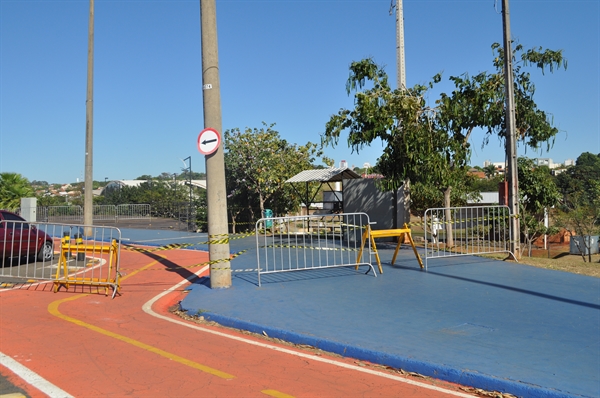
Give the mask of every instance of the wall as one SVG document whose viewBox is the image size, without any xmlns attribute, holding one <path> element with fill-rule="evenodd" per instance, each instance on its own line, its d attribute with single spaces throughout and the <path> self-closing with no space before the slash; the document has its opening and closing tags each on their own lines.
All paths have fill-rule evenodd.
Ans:
<svg viewBox="0 0 600 398">
<path fill-rule="evenodd" d="M 348 213 L 363 212 L 368 214 L 371 222 L 377 222 L 371 227 L 376 230 L 401 228 L 405 222 L 410 222 L 404 218 L 404 199 L 403 188 L 399 189 L 396 195 L 396 200 L 393 192 L 383 192 L 378 189 L 376 185 L 376 180 L 372 179 L 350 179 L 343 181 L 344 205 L 344 213 Z"/>
</svg>

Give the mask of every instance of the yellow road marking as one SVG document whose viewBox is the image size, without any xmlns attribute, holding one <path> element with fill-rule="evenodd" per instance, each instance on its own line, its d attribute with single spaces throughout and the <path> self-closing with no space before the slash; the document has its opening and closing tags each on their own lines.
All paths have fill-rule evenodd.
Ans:
<svg viewBox="0 0 600 398">
<path fill-rule="evenodd" d="M 261 392 L 266 395 L 277 398 L 294 398 L 294 396 L 283 393 L 276 390 L 268 389 L 266 390 L 262 390 Z"/>
<path fill-rule="evenodd" d="M 99 333 L 116 339 L 164 357 L 182 364 L 225 379 L 233 379 L 235 376 L 198 363 L 179 356 L 130 338 L 101 328 L 96 326 L 65 315 L 60 312 L 58 308 L 62 303 L 75 300 L 88 295 L 87 293 L 78 295 L 55 301 L 49 304 L 48 311 L 53 315 L 59 318 Z M 155 261 L 129 274 L 122 279 L 135 275 L 136 273 L 152 266 L 160 261 Z"/>
</svg>

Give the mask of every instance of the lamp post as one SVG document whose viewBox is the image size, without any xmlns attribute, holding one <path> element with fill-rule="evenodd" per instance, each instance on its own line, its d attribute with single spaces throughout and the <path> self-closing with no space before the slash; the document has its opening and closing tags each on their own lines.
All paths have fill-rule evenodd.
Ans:
<svg viewBox="0 0 600 398">
<path fill-rule="evenodd" d="M 188 173 L 189 197 L 189 201 L 187 215 L 188 231 L 189 229 L 190 219 L 192 203 L 192 175 L 191 156 L 188 156 L 188 157 L 184 159 L 180 159 L 183 163 L 185 167 L 182 169 Z M 188 163 L 185 162 L 187 161 Z"/>
</svg>

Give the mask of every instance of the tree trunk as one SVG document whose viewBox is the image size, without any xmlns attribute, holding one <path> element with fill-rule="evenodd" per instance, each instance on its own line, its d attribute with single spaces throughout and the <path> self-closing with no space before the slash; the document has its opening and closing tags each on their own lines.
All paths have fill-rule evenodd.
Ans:
<svg viewBox="0 0 600 398">
<path fill-rule="evenodd" d="M 446 248 L 450 248 L 454 247 L 453 232 L 452 217 L 452 213 L 450 209 L 451 203 L 450 196 L 452 188 L 449 186 L 444 192 L 445 222 L 446 220 Z"/>
</svg>

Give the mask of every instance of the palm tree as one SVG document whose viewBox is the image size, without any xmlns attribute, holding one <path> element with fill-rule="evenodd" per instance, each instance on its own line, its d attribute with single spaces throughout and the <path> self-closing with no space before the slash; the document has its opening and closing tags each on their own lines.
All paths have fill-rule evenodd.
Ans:
<svg viewBox="0 0 600 398">
<path fill-rule="evenodd" d="M 483 168 L 483 170 L 487 178 L 489 179 L 493 178 L 496 174 L 497 172 L 496 168 L 493 164 L 489 164 Z"/>
<path fill-rule="evenodd" d="M 35 193 L 27 178 L 24 177 L 17 173 L 5 172 L 0 174 L 0 208 L 14 211 L 20 207 L 21 198 L 30 197 L 34 197 Z"/>
</svg>

